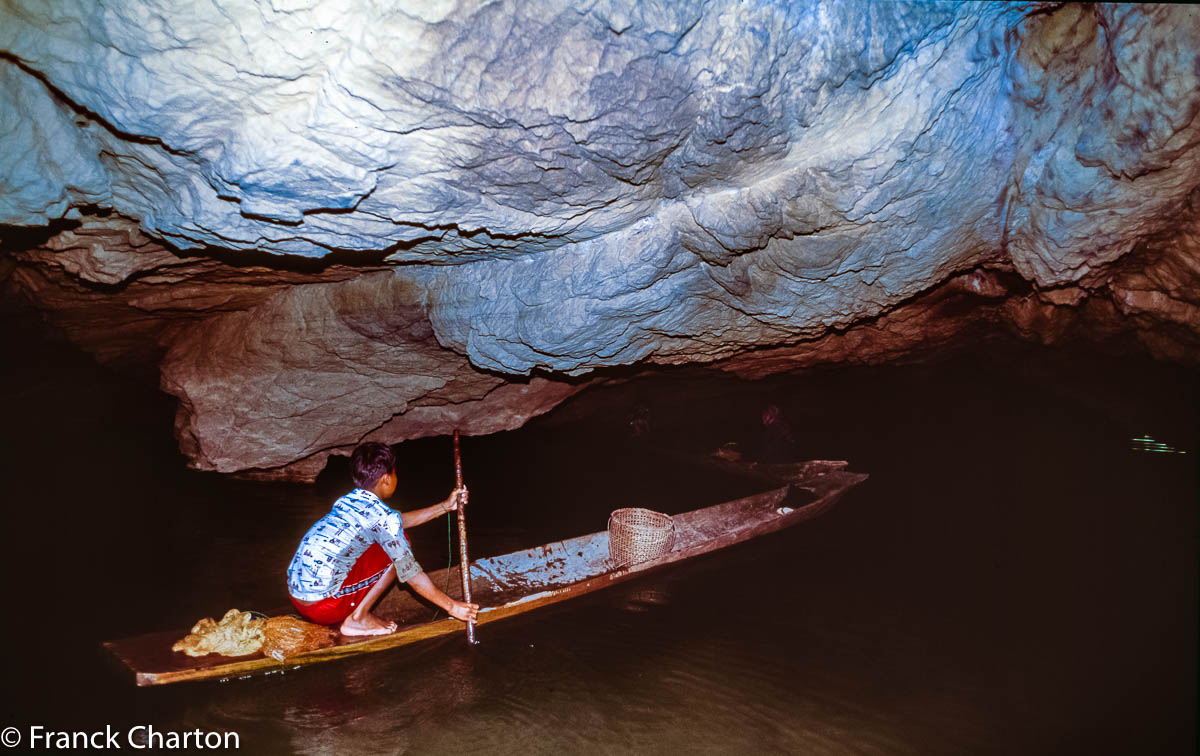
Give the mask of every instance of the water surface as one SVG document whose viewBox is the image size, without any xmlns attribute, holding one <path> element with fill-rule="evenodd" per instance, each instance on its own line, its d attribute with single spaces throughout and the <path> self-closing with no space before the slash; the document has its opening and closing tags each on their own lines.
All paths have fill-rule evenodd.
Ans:
<svg viewBox="0 0 1200 756">
<path fill-rule="evenodd" d="M 701 450 L 734 439 L 752 447 L 762 403 L 783 405 L 805 457 L 844 458 L 872 478 L 819 520 L 611 589 L 478 629 L 482 645 L 470 650 L 459 637 L 254 680 L 136 689 L 106 666 L 97 646 L 102 639 L 179 626 L 233 607 L 267 610 L 284 605 L 282 573 L 300 536 L 346 486 L 343 468 L 335 465 L 313 486 L 257 484 L 186 471 L 171 439 L 171 403 L 61 347 L 14 331 L 6 347 L 29 358 L 5 369 L 7 548 L 10 595 L 5 680 L 10 724 L 70 730 L 150 724 L 161 730 L 231 730 L 249 753 L 787 753 L 946 754 L 1193 753 L 1195 749 L 1196 529 L 1194 377 L 1173 368 L 1103 357 L 1020 350 L 1000 357 L 989 348 L 935 366 L 857 369 L 754 384 L 685 372 L 592 393 L 525 430 L 466 441 L 464 464 L 472 490 L 471 545 L 475 555 L 493 554 L 603 528 L 609 509 L 632 504 L 679 512 L 759 490 L 755 482 L 723 477 L 624 446 L 622 421 L 635 400 L 651 408 L 655 445 Z M 429 503 L 452 483 L 448 439 L 431 439 L 399 447 L 406 468 L 403 507 Z M 447 530 L 437 521 L 413 531 L 416 553 L 428 570 L 447 562 Z M 1174 452 L 1151 451 L 1141 436 L 1156 438 Z"/>
</svg>

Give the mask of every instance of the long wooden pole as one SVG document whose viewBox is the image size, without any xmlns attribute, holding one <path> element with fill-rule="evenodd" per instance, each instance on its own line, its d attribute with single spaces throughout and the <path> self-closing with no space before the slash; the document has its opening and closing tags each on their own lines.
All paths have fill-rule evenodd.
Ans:
<svg viewBox="0 0 1200 756">
<path fill-rule="evenodd" d="M 468 548 L 465 518 L 465 511 L 466 501 L 464 497 L 459 500 L 457 511 L 457 517 L 460 551 L 460 569 L 462 585 L 463 600 L 467 603 L 471 603 Z M 462 487 L 463 481 L 459 431 L 455 429 L 453 435 L 454 459 L 455 463 L 456 487 Z M 473 645 L 477 643 L 475 636 L 475 622 L 467 622 L 467 635 L 468 643 Z"/>
</svg>

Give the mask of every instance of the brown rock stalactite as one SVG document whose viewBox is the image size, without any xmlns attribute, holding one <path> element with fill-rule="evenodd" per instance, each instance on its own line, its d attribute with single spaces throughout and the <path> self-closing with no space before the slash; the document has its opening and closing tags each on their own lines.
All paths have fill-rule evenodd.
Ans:
<svg viewBox="0 0 1200 756">
<path fill-rule="evenodd" d="M 79 230 L 8 258 L 7 280 L 45 308 L 74 341 L 105 362 L 124 368 L 160 365 L 163 388 L 180 398 L 176 429 L 181 446 L 195 467 L 272 480 L 314 480 L 331 454 L 345 454 L 360 440 L 397 441 L 444 433 L 456 426 L 473 435 L 515 428 L 601 378 L 566 381 L 535 377 L 519 381 L 478 371 L 463 356 L 439 345 L 423 313 L 424 280 L 389 269 L 368 270 L 332 265 L 319 272 L 299 273 L 266 266 L 234 266 L 208 258 L 179 256 L 156 244 L 146 252 L 166 265 L 130 271 L 120 284 L 100 284 L 82 279 L 97 263 L 78 257 L 63 265 L 52 260 L 56 250 L 80 250 L 79 257 L 122 235 L 111 228 L 85 243 Z M 796 344 L 748 350 L 712 365 L 748 379 L 836 364 L 878 364 L 928 359 L 999 334 L 1045 344 L 1096 343 L 1126 350 L 1139 346 L 1154 357 L 1195 364 L 1200 354 L 1197 221 L 1183 217 L 1175 230 L 1145 241 L 1119 265 L 1078 285 L 1038 290 L 1000 261 L 956 276 L 875 319 Z"/>
</svg>

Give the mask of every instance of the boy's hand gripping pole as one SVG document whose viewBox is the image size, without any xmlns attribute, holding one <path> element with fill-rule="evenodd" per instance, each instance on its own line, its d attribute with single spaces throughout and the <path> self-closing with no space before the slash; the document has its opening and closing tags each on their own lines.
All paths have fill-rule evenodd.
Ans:
<svg viewBox="0 0 1200 756">
<path fill-rule="evenodd" d="M 461 497 L 458 503 L 457 512 L 457 517 L 460 551 L 460 569 L 464 602 L 471 603 L 468 548 L 465 520 L 465 513 L 466 497 Z M 453 435 L 453 440 L 456 482 L 456 487 L 462 487 L 463 481 L 459 431 L 455 429 Z M 472 645 L 479 643 L 475 638 L 475 622 L 467 622 L 467 635 L 468 643 Z"/>
</svg>

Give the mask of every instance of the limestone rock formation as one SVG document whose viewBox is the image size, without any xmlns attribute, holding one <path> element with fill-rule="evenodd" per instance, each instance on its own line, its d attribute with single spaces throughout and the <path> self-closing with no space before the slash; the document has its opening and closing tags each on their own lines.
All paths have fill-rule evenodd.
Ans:
<svg viewBox="0 0 1200 756">
<path fill-rule="evenodd" d="M 1073 338 L 1136 343 L 1156 356 L 1195 364 L 1200 354 L 1200 10 L 1190 6 L 840 2 L 369 2 L 132 0 L 111 5 L 45 0 L 9 0 L 0 10 L 0 224 L 4 224 L 0 274 L 82 346 L 106 361 L 159 378 L 180 401 L 177 429 L 183 450 L 202 469 L 304 479 L 364 437 L 395 441 L 461 427 L 477 434 L 516 426 L 619 365 L 705 362 L 752 376 L 825 362 L 905 359 L 998 330 L 1052 343 Z"/>
</svg>

